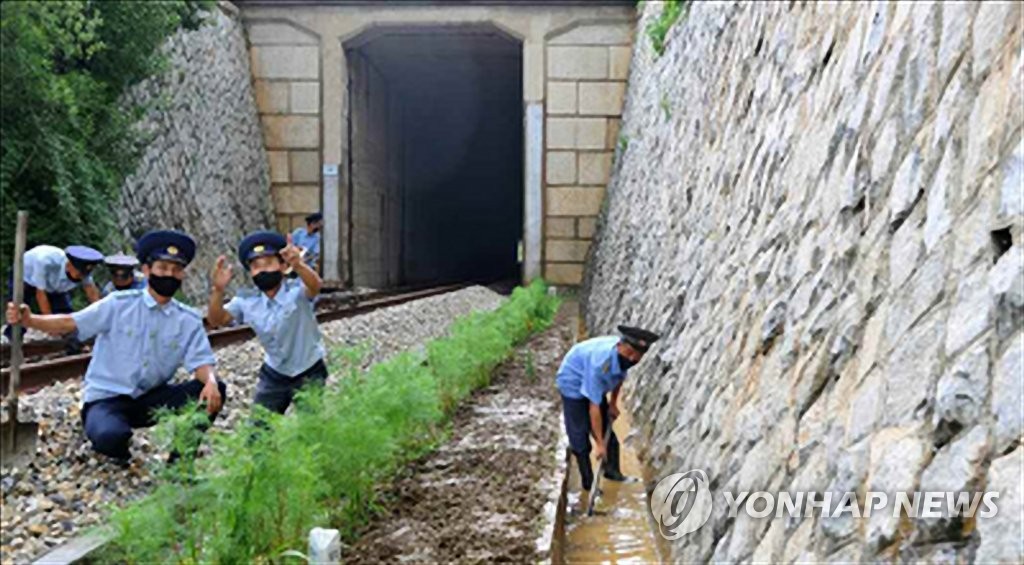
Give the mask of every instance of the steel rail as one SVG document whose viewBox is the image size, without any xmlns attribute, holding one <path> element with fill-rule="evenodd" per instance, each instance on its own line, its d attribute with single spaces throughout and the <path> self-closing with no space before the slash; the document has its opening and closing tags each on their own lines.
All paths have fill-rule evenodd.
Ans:
<svg viewBox="0 0 1024 565">
<path fill-rule="evenodd" d="M 85 353 L 32 363 L 22 365 L 19 392 L 31 392 L 56 382 L 81 377 L 85 372 L 91 359 L 91 353 Z M 365 299 L 347 307 L 324 310 L 317 313 L 317 321 L 322 323 L 351 317 L 367 313 L 382 308 L 395 306 L 412 301 L 462 289 L 473 283 L 458 283 L 394 294 L 385 294 L 378 298 Z M 208 334 L 212 347 L 219 348 L 248 340 L 255 336 L 251 327 L 247 325 L 210 330 Z M 0 390 L 5 390 L 10 377 L 9 368 L 2 368 L 0 372 Z"/>
</svg>

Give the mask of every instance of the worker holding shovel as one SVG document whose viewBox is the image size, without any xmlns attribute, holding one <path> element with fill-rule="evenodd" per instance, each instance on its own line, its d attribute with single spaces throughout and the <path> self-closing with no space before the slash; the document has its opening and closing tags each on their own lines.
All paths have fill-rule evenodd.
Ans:
<svg viewBox="0 0 1024 565">
<path fill-rule="evenodd" d="M 626 479 L 619 470 L 619 444 L 614 432 L 608 431 L 607 447 L 603 440 L 606 431 L 619 413 L 618 400 L 621 387 L 629 368 L 639 362 L 644 354 L 660 336 L 647 330 L 626 326 L 617 326 L 621 336 L 604 336 L 588 339 L 573 346 L 563 360 L 557 374 L 556 383 L 562 397 L 565 426 L 571 449 L 577 461 L 584 490 L 589 491 L 594 479 L 590 458 L 591 447 L 589 437 L 594 437 L 598 460 L 603 461 L 603 477 L 614 482 Z M 606 396 L 611 393 L 610 401 Z"/>
</svg>

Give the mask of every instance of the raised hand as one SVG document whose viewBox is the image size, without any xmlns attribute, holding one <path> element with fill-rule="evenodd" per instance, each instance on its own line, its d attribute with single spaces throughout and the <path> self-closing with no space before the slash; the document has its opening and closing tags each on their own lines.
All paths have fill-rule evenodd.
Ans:
<svg viewBox="0 0 1024 565">
<path fill-rule="evenodd" d="M 231 280 L 232 274 L 232 267 L 228 265 L 225 255 L 220 255 L 217 260 L 212 276 L 212 282 L 215 288 L 220 291 L 224 291 Z"/>
<path fill-rule="evenodd" d="M 291 234 L 287 234 L 286 237 L 287 244 L 285 248 L 281 250 L 280 254 L 284 261 L 294 268 L 301 262 L 301 250 L 293 244 L 293 240 Z"/>
</svg>

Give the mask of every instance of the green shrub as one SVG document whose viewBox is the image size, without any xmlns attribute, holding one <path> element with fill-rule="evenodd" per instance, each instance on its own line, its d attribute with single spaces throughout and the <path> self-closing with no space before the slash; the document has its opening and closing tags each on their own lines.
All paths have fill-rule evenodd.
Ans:
<svg viewBox="0 0 1024 565">
<path fill-rule="evenodd" d="M 128 106 L 120 99 L 126 88 L 164 68 L 158 46 L 181 26 L 194 29 L 200 25 L 200 10 L 214 6 L 213 1 L 171 0 L 140 2 L 82 0 L 0 2 L 0 160 L 0 277 L 5 279 L 12 262 L 16 210 L 29 210 L 29 245 L 45 243 L 61 246 L 79 242 L 104 249 L 115 243 L 116 219 L 113 206 L 118 202 L 120 184 L 136 163 L 141 141 L 132 126 L 144 109 Z"/>
<path fill-rule="evenodd" d="M 550 326 L 560 303 L 541 280 L 514 290 L 512 297 L 493 312 L 472 314 L 454 323 L 447 336 L 428 343 L 426 363 L 405 353 L 360 372 L 359 350 L 337 349 L 331 355 L 332 385 L 301 391 L 293 414 L 283 418 L 257 407 L 254 417 L 231 433 L 210 434 L 214 453 L 193 463 L 187 460 L 171 468 L 164 483 L 145 499 L 114 511 L 112 520 L 117 539 L 103 558 L 133 563 L 174 561 L 185 562 L 249 563 L 284 560 L 287 551 L 304 549 L 310 527 L 331 524 L 351 540 L 376 511 L 375 488 L 406 463 L 423 455 L 441 441 L 446 415 L 475 388 L 487 383 L 495 366 L 510 355 L 516 343 Z M 195 427 L 188 408 L 183 414 L 163 418 L 158 427 L 163 445 Z"/>
<path fill-rule="evenodd" d="M 681 16 L 683 16 L 688 8 L 686 0 L 663 0 L 662 5 L 661 12 L 657 18 L 648 24 L 646 28 L 646 33 L 651 41 L 654 50 L 658 56 L 663 55 L 665 48 L 665 39 L 668 32 Z"/>
</svg>

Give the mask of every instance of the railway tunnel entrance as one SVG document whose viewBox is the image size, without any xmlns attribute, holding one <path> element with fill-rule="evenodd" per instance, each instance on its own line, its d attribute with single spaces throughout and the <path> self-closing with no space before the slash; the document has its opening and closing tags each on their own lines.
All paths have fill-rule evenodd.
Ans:
<svg viewBox="0 0 1024 565">
<path fill-rule="evenodd" d="M 520 279 L 517 249 L 523 230 L 523 154 L 522 43 L 492 25 L 383 26 L 370 29 L 345 43 L 349 94 L 348 147 L 348 218 L 349 270 L 355 285 L 380 287 L 462 280 Z"/>
</svg>

